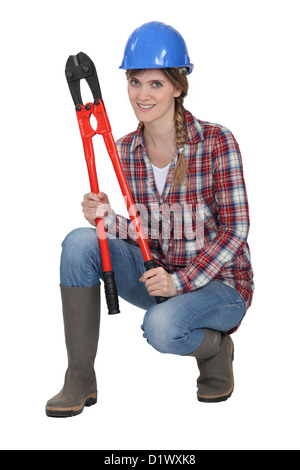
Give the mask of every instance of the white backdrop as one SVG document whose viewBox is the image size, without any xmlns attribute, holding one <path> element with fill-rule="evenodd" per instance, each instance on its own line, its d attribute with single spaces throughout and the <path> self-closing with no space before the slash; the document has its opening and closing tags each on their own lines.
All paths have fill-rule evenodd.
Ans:
<svg viewBox="0 0 300 470">
<path fill-rule="evenodd" d="M 1 389 L 0 445 L 2 449 L 108 449 L 182 449 L 299 449 L 299 305 L 297 292 L 299 264 L 299 194 L 298 171 L 299 149 L 299 28 L 297 12 L 298 2 L 291 0 L 186 0 L 156 0 L 139 2 L 86 0 L 58 1 L 17 0 L 3 3 L 1 10 L 1 204 L 1 304 L 0 353 Z M 140 328 L 144 312 L 120 301 L 122 315 L 109 317 L 103 301 L 100 347 L 96 362 L 99 390 L 99 404 L 73 419 L 57 420 L 46 418 L 44 408 L 46 401 L 61 389 L 66 365 L 59 287 L 59 259 L 63 237 L 75 227 L 88 225 L 81 212 L 82 196 L 89 188 L 81 141 L 71 98 L 64 75 L 65 62 L 70 54 L 86 52 L 96 64 L 108 115 L 116 138 L 136 129 L 137 123 L 127 98 L 124 72 L 118 69 L 128 36 L 138 26 L 150 20 L 163 21 L 177 28 L 185 38 L 195 70 L 190 77 L 190 92 L 185 105 L 197 118 L 223 124 L 233 132 L 241 147 L 251 215 L 251 230 L 249 238 L 256 283 L 255 297 L 243 325 L 234 336 L 236 351 L 235 369 L 236 387 L 233 397 L 224 404 L 204 405 L 196 401 L 197 368 L 193 359 L 162 355 L 152 349 L 142 337 Z M 109 196 L 114 209 L 127 214 L 102 138 L 98 137 L 95 143 L 100 186 Z"/>
</svg>

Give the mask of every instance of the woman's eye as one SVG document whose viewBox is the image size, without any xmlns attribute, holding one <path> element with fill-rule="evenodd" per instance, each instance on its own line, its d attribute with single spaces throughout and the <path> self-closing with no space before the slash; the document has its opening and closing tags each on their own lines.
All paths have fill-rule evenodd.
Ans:
<svg viewBox="0 0 300 470">
<path fill-rule="evenodd" d="M 153 82 L 153 87 L 155 88 L 159 88 L 163 85 L 159 82 Z"/>
<path fill-rule="evenodd" d="M 134 86 L 138 86 L 139 84 L 139 82 L 137 80 L 133 79 L 131 81 L 131 85 Z"/>
</svg>

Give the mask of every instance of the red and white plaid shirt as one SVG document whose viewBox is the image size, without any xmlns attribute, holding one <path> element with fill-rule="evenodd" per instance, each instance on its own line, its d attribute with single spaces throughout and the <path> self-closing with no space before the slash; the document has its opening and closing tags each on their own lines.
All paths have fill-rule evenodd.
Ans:
<svg viewBox="0 0 300 470">
<path fill-rule="evenodd" d="M 140 122 L 137 130 L 118 140 L 117 147 L 126 178 L 143 227 L 152 254 L 158 265 L 164 267 L 171 275 L 178 295 L 200 288 L 212 280 L 219 280 L 236 289 L 244 300 L 247 308 L 250 306 L 254 288 L 249 248 L 247 242 L 249 227 L 249 216 L 248 205 L 239 146 L 229 130 L 219 125 L 201 121 L 186 112 L 188 136 L 184 149 L 184 155 L 187 167 L 187 181 L 176 186 L 173 182 L 174 172 L 179 154 L 175 155 L 171 163 L 162 196 L 157 191 L 151 163 L 147 155 L 142 133 L 143 126 Z M 117 215 L 111 210 L 105 222 L 107 230 L 112 234 L 137 244 L 130 219 Z"/>
</svg>

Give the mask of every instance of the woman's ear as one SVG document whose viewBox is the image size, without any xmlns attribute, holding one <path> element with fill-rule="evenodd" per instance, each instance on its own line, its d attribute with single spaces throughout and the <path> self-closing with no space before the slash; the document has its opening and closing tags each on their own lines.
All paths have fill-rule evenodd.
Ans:
<svg viewBox="0 0 300 470">
<path fill-rule="evenodd" d="M 178 98 L 181 94 L 182 93 L 182 89 L 180 88 L 175 88 L 174 94 L 174 98 Z"/>
</svg>

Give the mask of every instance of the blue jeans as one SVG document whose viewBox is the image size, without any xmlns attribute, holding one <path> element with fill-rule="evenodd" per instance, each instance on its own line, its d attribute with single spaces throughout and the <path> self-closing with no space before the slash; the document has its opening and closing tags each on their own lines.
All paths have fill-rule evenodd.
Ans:
<svg viewBox="0 0 300 470">
<path fill-rule="evenodd" d="M 245 303 L 235 289 L 219 281 L 211 281 L 205 286 L 197 290 L 171 298 L 161 304 L 156 304 L 154 298 L 150 296 L 143 283 L 138 281 L 145 270 L 144 261 L 139 247 L 120 239 L 108 238 L 112 268 L 114 273 L 119 296 L 136 306 L 146 310 L 142 328 L 145 337 L 150 345 L 160 352 L 181 355 L 186 355 L 193 352 L 200 347 L 204 339 L 203 329 L 207 328 L 222 331 L 229 331 L 238 325 L 244 317 L 245 311 Z M 91 287 L 99 284 L 99 278 L 103 280 L 103 270 L 98 240 L 96 230 L 92 228 L 81 228 L 73 231 L 66 237 L 62 245 L 60 280 L 62 286 L 71 287 Z"/>
</svg>

